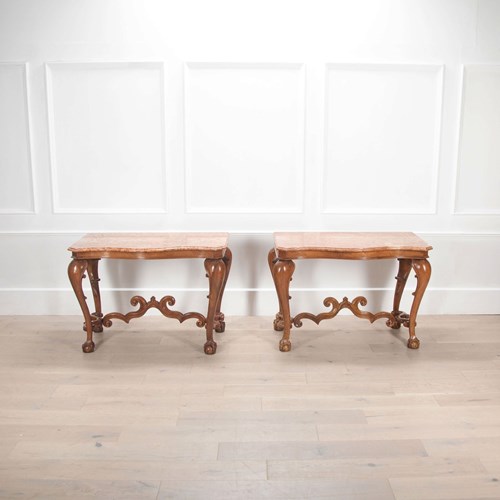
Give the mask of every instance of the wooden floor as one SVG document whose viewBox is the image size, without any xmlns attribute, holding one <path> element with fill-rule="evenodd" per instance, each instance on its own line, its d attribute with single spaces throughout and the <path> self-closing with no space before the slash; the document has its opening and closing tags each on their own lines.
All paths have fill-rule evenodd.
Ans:
<svg viewBox="0 0 500 500">
<path fill-rule="evenodd" d="M 318 499 L 461 499 L 500 498 L 500 316 L 421 316 L 417 330 L 422 345 L 418 352 L 405 348 L 407 329 L 395 333 L 385 327 L 384 320 L 374 324 L 346 315 L 317 326 L 310 323 L 292 333 L 293 351 L 283 354 L 277 350 L 279 334 L 273 331 L 271 318 L 228 318 L 226 332 L 218 335 L 218 353 L 214 356 L 203 355 L 204 332 L 191 321 L 186 326 L 157 316 L 144 317 L 129 325 L 118 322 L 97 337 L 97 352 L 83 355 L 80 346 L 84 339 L 79 317 L 0 317 L 0 498 L 200 499 Z"/>
</svg>

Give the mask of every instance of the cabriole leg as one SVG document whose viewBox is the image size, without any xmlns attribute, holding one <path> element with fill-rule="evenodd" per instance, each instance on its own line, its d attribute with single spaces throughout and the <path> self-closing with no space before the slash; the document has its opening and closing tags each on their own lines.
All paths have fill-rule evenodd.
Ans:
<svg viewBox="0 0 500 500">
<path fill-rule="evenodd" d="M 277 313 L 273 322 L 273 327 L 275 331 L 284 331 L 283 315 L 280 307 L 278 314 Z M 273 269 L 274 263 L 276 259 L 276 254 L 274 249 L 271 249 L 268 254 L 268 264 L 272 275 Z"/>
<path fill-rule="evenodd" d="M 92 323 L 93 333 L 99 333 L 103 331 L 102 319 L 103 315 L 102 312 L 100 292 L 99 287 L 99 283 L 100 279 L 98 273 L 98 269 L 99 259 L 92 259 L 87 261 L 88 263 L 88 267 L 87 269 L 92 290 L 95 308 L 95 311 L 92 315 L 93 319 Z"/>
<path fill-rule="evenodd" d="M 279 345 L 280 351 L 287 352 L 291 350 L 290 333 L 291 326 L 289 286 L 295 267 L 294 261 L 288 260 L 276 260 L 273 265 L 272 272 L 273 279 L 278 296 L 280 311 L 283 318 L 283 335 Z"/>
<path fill-rule="evenodd" d="M 209 301 L 206 325 L 206 336 L 207 340 L 204 346 L 204 352 L 207 354 L 215 354 L 217 348 L 217 344 L 213 339 L 213 334 L 217 305 L 222 292 L 224 280 L 226 272 L 226 262 L 222 259 L 205 259 L 204 264 L 209 280 Z"/>
<path fill-rule="evenodd" d="M 419 307 L 431 275 L 431 264 L 425 259 L 416 259 L 412 261 L 412 266 L 416 274 L 417 284 L 410 313 L 409 324 L 409 334 L 408 347 L 412 349 L 418 349 L 420 344 L 419 340 L 416 336 L 415 331 L 416 324 L 416 319 Z"/>
<path fill-rule="evenodd" d="M 402 296 L 412 265 L 412 261 L 409 259 L 398 259 L 399 265 L 398 273 L 395 279 L 397 280 L 395 290 L 392 313 L 397 321 L 388 320 L 386 325 L 394 329 L 399 329 L 401 325 L 401 321 L 399 321 L 401 312 L 400 309 L 400 304 Z"/>
<path fill-rule="evenodd" d="M 73 259 L 68 268 L 68 274 L 70 281 L 83 313 L 87 337 L 86 341 L 82 346 L 83 352 L 88 353 L 93 352 L 95 348 L 95 345 L 93 341 L 93 336 L 92 319 L 83 290 L 82 281 L 85 276 L 85 272 L 88 267 L 88 261 L 81 259 Z"/>
<path fill-rule="evenodd" d="M 230 271 L 232 260 L 232 253 L 228 247 L 226 249 L 223 259 L 225 265 L 225 269 L 223 281 L 222 286 L 216 307 L 216 311 L 214 321 L 214 328 L 217 333 L 221 333 L 225 331 L 225 326 L 224 315 L 221 311 L 222 300 L 225 288 Z"/>
</svg>

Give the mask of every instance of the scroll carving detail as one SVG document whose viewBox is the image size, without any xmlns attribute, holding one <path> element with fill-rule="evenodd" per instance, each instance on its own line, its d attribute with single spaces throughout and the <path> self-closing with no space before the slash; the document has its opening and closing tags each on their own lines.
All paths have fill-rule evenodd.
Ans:
<svg viewBox="0 0 500 500">
<path fill-rule="evenodd" d="M 348 309 L 357 317 L 368 320 L 372 323 L 385 317 L 389 326 L 403 324 L 407 327 L 408 315 L 399 311 L 393 313 L 382 311 L 374 314 L 370 312 L 360 310 L 360 306 L 367 306 L 367 300 L 364 296 L 359 296 L 350 301 L 345 296 L 341 302 L 331 296 L 324 299 L 323 304 L 327 307 L 331 307 L 331 310 L 317 315 L 305 312 L 299 314 L 293 318 L 293 325 L 299 329 L 302 325 L 302 320 L 307 319 L 319 324 L 321 321 L 335 317 L 342 309 Z"/>
<path fill-rule="evenodd" d="M 196 326 L 201 327 L 205 326 L 206 322 L 206 318 L 202 314 L 195 312 L 182 313 L 177 311 L 172 310 L 167 306 L 173 306 L 175 303 L 175 298 L 172 296 L 165 296 L 158 301 L 154 296 L 148 301 L 143 296 L 135 296 L 131 298 L 130 302 L 132 306 L 140 306 L 137 310 L 124 314 L 117 312 L 111 312 L 102 317 L 102 325 L 106 327 L 112 327 L 112 319 L 118 319 L 123 321 L 129 323 L 131 319 L 135 319 L 143 316 L 148 310 L 153 308 L 157 309 L 166 317 L 176 319 L 181 323 L 188 319 L 196 319 Z"/>
</svg>

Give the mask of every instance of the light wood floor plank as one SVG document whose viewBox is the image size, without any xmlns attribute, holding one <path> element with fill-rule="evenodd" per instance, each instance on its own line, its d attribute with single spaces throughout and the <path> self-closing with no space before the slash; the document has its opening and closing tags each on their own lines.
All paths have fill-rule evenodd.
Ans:
<svg viewBox="0 0 500 500">
<path fill-rule="evenodd" d="M 78 459 L 93 460 L 128 460 L 139 455 L 142 459 L 150 461 L 159 460 L 185 459 L 212 460 L 216 458 L 218 446 L 217 442 L 194 443 L 190 441 L 178 439 L 174 441 L 149 443 L 143 444 L 137 441 L 133 443 L 103 442 L 98 439 L 85 440 L 77 443 L 44 441 L 22 441 L 18 443 L 7 457 L 15 461 L 24 460 L 74 460 Z"/>
<path fill-rule="evenodd" d="M 227 385 L 224 391 L 224 395 L 228 397 L 233 397 L 239 395 L 259 397 L 290 397 L 315 398 L 328 397 L 342 395 L 367 395 L 394 394 L 390 384 L 386 383 L 370 382 L 341 382 L 339 383 L 307 384 L 287 385 Z"/>
<path fill-rule="evenodd" d="M 500 392 L 479 392 L 445 395 L 439 395 L 435 396 L 437 403 L 442 406 L 460 406 L 458 407 L 477 406 L 485 407 L 492 406 L 500 406 Z"/>
<path fill-rule="evenodd" d="M 184 396 L 180 398 L 179 408 L 185 411 L 217 411 L 224 410 L 247 411 L 262 410 L 262 398 L 256 397 L 230 397 L 226 396 L 220 397 L 212 397 L 207 395 L 202 397 L 194 396 Z"/>
<path fill-rule="evenodd" d="M 16 480 L 4 479 L 0 485 L 0 498 L 11 499 L 47 499 L 68 498 L 92 498 L 106 500 L 113 498 L 136 500 L 155 500 L 158 494 L 160 483 L 147 481 L 108 481 L 80 480 L 58 480 L 32 479 Z"/>
<path fill-rule="evenodd" d="M 466 456 L 479 458 L 481 460 L 490 460 L 498 458 L 500 447 L 500 437 L 495 436 L 491 437 L 477 437 L 449 439 L 435 439 L 423 441 L 425 448 L 430 456 Z"/>
<path fill-rule="evenodd" d="M 0 460 L 0 481 L 6 479 L 12 479 L 22 480 L 26 478 L 41 480 L 45 479 L 56 480 L 83 480 L 120 481 L 126 480 L 139 481 L 179 480 L 186 481 L 194 480 L 215 481 L 267 480 L 267 465 L 265 461 L 243 461 L 225 462 L 214 460 L 197 461 L 187 458 L 156 460 L 149 461 L 140 456 L 138 460 L 98 460 L 70 459 L 62 461 L 53 459 L 25 460 L 14 461 Z"/>
<path fill-rule="evenodd" d="M 368 423 L 362 410 L 355 409 L 353 410 L 343 410 L 319 411 L 315 410 L 295 411 L 222 411 L 198 412 L 180 411 L 177 423 L 177 427 L 184 427 L 204 425 L 233 425 L 242 423 L 259 425 L 266 424 L 284 424 L 288 423 L 303 424 L 315 424 L 319 423 L 340 424 L 355 424 Z"/>
<path fill-rule="evenodd" d="M 333 441 L 309 442 L 252 442 L 248 443 L 222 442 L 219 445 L 218 460 L 279 460 L 316 459 L 320 460 L 327 459 L 344 458 L 397 457 L 412 456 L 423 457 L 427 455 L 422 443 L 418 440 L 384 440 Z"/>
<path fill-rule="evenodd" d="M 374 396 L 367 394 L 355 396 L 339 396 L 308 398 L 280 397 L 262 397 L 262 406 L 264 410 L 306 410 L 312 407 L 321 410 L 350 409 L 375 407 L 402 407 L 437 406 L 438 404 L 435 400 L 432 395 L 400 395 Z"/>
<path fill-rule="evenodd" d="M 167 409 L 168 413 L 159 412 L 156 414 L 134 412 L 130 414 L 126 414 L 119 411 L 110 411 L 107 413 L 97 414 L 90 411 L 76 410 L 47 410 L 36 408 L 29 410 L 6 410 L 0 408 L 0 426 L 21 425 L 57 425 L 61 426 L 70 425 L 78 425 L 87 426 L 90 422 L 94 425 L 110 426 L 114 425 L 118 422 L 122 425 L 133 425 L 141 421 L 144 426 L 170 423 L 175 424 L 178 417 L 178 412 L 176 408 Z"/>
<path fill-rule="evenodd" d="M 330 499 L 360 500 L 369 498 L 375 500 L 391 500 L 395 498 L 387 479 L 376 479 L 356 480 L 344 479 L 298 481 L 294 480 L 278 481 L 269 480 L 265 481 L 211 481 L 207 482 L 201 481 L 162 481 L 158 497 L 159 500 L 182 498 L 205 500 L 233 500 L 288 499 L 293 500 Z"/>
<path fill-rule="evenodd" d="M 482 475 L 472 476 L 434 477 L 426 478 L 424 482 L 419 478 L 395 478 L 390 480 L 390 482 L 397 500 L 419 500 L 423 499 L 436 500 L 461 499 L 468 500 L 487 499 L 496 499 L 500 498 L 500 483 L 499 479 L 490 475 L 484 474 Z"/>
<path fill-rule="evenodd" d="M 483 425 L 489 426 L 498 424 L 498 415 L 497 408 L 493 406 L 488 407 L 470 406 L 462 408 L 457 412 L 455 407 L 450 406 L 430 407 L 369 408 L 365 408 L 363 412 L 369 425 L 401 425 L 425 428 L 428 426 L 448 424 L 466 424 L 471 427 L 479 427 Z"/>
<path fill-rule="evenodd" d="M 424 457 L 398 457 L 398 459 L 377 457 L 368 459 L 306 460 L 297 461 L 289 460 L 268 460 L 268 479 L 320 479 L 349 477 L 354 478 L 378 478 L 419 477 L 423 479 L 429 477 L 475 475 L 485 473 L 488 468 L 477 459 L 463 458 Z"/>
<path fill-rule="evenodd" d="M 402 420 L 400 422 L 383 425 L 379 424 L 357 425 L 319 424 L 317 427 L 320 441 L 329 441 L 342 439 L 353 440 L 360 440 L 381 439 L 386 440 L 409 439 L 437 439 L 441 438 L 448 439 L 467 437 L 500 437 L 500 426 L 496 423 L 473 425 L 467 422 L 449 422 L 410 426 Z"/>
</svg>

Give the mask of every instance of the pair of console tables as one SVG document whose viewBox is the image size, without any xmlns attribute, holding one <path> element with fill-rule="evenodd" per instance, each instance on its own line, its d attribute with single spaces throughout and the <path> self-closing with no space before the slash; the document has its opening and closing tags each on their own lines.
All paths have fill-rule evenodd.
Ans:
<svg viewBox="0 0 500 500">
<path fill-rule="evenodd" d="M 83 313 L 86 338 L 82 348 L 85 353 L 94 352 L 93 332 L 103 332 L 103 327 L 111 327 L 113 318 L 128 322 L 132 319 L 142 317 L 150 308 L 156 308 L 165 316 L 182 322 L 188 319 L 196 319 L 196 326 L 206 328 L 205 354 L 212 354 L 216 352 L 217 345 L 213 338 L 213 331 L 221 332 L 225 330 L 224 315 L 221 311 L 222 298 L 231 267 L 232 254 L 227 245 L 228 233 L 103 233 L 86 235 L 68 249 L 73 257 L 68 269 L 69 278 Z M 356 316 L 373 322 L 384 317 L 390 328 L 398 329 L 403 325 L 409 329 L 408 347 L 414 349 L 420 347 L 415 332 L 417 313 L 431 274 L 431 267 L 427 259 L 430 246 L 413 233 L 389 233 L 287 232 L 274 234 L 275 242 L 274 248 L 269 252 L 268 261 L 278 297 L 279 311 L 274 321 L 274 330 L 284 332 L 279 345 L 281 351 L 286 352 L 291 349 L 290 332 L 292 326 L 300 327 L 304 318 L 318 323 L 334 317 L 343 309 L 348 309 Z M 149 301 L 140 296 L 131 297 L 131 305 L 139 309 L 127 313 L 111 312 L 103 315 L 99 287 L 98 263 L 101 258 L 116 259 L 157 259 L 202 258 L 209 282 L 208 308 L 206 316 L 198 312 L 181 313 L 168 308 L 175 304 L 175 298 L 168 295 L 158 300 L 153 296 Z M 367 300 L 361 296 L 349 301 L 345 296 L 341 302 L 332 297 L 327 297 L 323 303 L 332 310 L 316 315 L 303 311 L 292 318 L 290 311 L 289 285 L 295 268 L 295 259 L 343 259 L 356 260 L 379 259 L 398 259 L 399 265 L 392 312 L 381 312 L 373 313 L 360 310 L 359 306 L 366 306 Z M 417 284 L 409 315 L 399 310 L 402 295 L 411 269 L 416 272 Z M 83 289 L 83 280 L 87 271 L 94 300 L 95 312 L 90 312 Z"/>
</svg>

